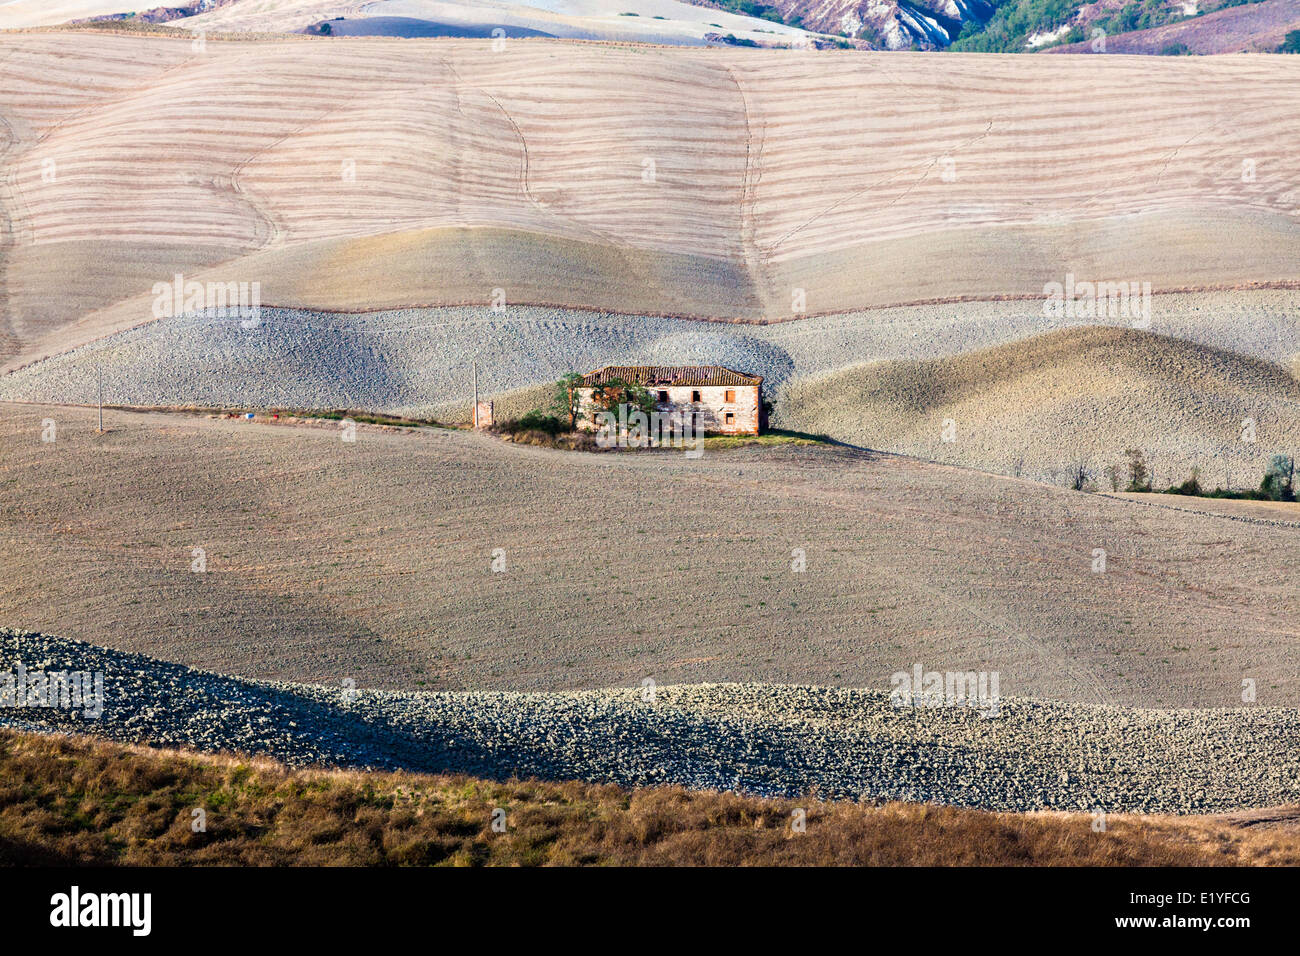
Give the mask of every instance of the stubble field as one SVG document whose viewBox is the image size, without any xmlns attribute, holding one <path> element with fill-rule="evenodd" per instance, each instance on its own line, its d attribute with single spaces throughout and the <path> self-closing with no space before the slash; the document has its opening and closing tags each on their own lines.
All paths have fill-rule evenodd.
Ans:
<svg viewBox="0 0 1300 956">
<path fill-rule="evenodd" d="M 1299 280 L 1294 98 L 1300 67 L 1292 58 L 1078 58 L 951 55 L 937 73 L 926 55 L 667 49 L 521 40 L 494 54 L 488 40 L 213 40 L 201 46 L 171 38 L 32 32 L 0 36 L 0 115 L 4 120 L 0 210 L 5 218 L 5 368 L 151 320 L 152 286 L 179 271 L 198 281 L 260 281 L 265 305 L 351 311 L 489 302 L 500 288 L 507 302 L 720 318 L 785 318 L 918 301 L 1041 295 L 1044 283 L 1078 277 L 1149 281 L 1157 291 Z M 1141 115 L 1148 123 L 1137 136 L 1121 118 Z"/>
</svg>

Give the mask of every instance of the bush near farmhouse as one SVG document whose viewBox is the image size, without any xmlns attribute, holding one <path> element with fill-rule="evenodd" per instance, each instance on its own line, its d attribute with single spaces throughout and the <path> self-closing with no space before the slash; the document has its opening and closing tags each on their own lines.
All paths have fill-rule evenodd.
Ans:
<svg viewBox="0 0 1300 956">
<path fill-rule="evenodd" d="M 606 382 L 593 387 L 591 397 L 592 405 L 598 410 L 616 412 L 620 405 L 626 404 L 632 409 L 638 409 L 647 415 L 655 411 L 655 402 L 650 392 L 646 387 L 617 378 L 611 378 Z"/>
<path fill-rule="evenodd" d="M 1275 501 L 1295 501 L 1294 482 L 1295 463 L 1293 457 L 1281 454 L 1276 454 L 1271 457 L 1260 486 L 1260 491 Z"/>
</svg>

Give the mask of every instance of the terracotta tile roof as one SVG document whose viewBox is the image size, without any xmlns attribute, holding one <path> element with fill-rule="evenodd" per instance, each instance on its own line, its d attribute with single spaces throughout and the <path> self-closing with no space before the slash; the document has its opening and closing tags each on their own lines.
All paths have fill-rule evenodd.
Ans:
<svg viewBox="0 0 1300 956">
<path fill-rule="evenodd" d="M 686 385 L 761 385 L 763 377 L 748 374 L 717 365 L 704 366 L 607 366 L 583 376 L 582 385 L 591 386 L 618 379 L 645 386 Z"/>
</svg>

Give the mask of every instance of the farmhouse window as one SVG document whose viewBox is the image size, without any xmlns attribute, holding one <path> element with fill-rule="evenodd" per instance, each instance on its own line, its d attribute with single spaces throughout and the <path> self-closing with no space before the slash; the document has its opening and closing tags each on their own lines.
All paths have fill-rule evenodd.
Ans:
<svg viewBox="0 0 1300 956">
<path fill-rule="evenodd" d="M 726 424 L 731 425 L 735 423 L 735 417 L 734 413 L 729 412 L 725 414 L 725 420 Z"/>
<path fill-rule="evenodd" d="M 726 403 L 734 403 L 736 399 L 735 398 L 735 390 L 726 390 L 725 393 L 725 399 L 724 399 Z"/>
<path fill-rule="evenodd" d="M 697 390 L 692 390 L 692 396 L 691 401 L 694 403 L 699 403 L 701 400 L 701 393 Z"/>
<path fill-rule="evenodd" d="M 667 403 L 669 400 L 669 395 L 668 391 L 664 390 L 660 390 L 658 393 L 658 401 L 662 403 Z"/>
</svg>

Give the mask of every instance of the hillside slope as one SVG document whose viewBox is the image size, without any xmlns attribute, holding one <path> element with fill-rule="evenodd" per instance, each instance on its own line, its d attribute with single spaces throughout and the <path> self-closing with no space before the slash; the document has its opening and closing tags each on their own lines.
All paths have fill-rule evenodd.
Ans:
<svg viewBox="0 0 1300 956">
<path fill-rule="evenodd" d="M 856 443 L 1007 473 L 1016 473 L 1060 482 L 1069 468 L 1082 462 L 1103 486 L 1105 466 L 1123 466 L 1127 448 L 1143 449 L 1163 484 L 1177 484 L 1199 465 L 1208 484 L 1234 482 L 1237 488 L 1257 485 L 1268 454 L 1300 450 L 1300 381 L 1283 368 L 1226 351 L 1135 330 L 1093 327 L 1055 332 L 1012 344 L 931 361 L 872 363 L 792 383 L 782 396 L 780 421 L 787 426 L 831 434 Z M 1241 441 L 1244 421 L 1255 422 L 1255 443 Z M 952 421 L 951 441 L 944 440 L 944 421 Z"/>
<path fill-rule="evenodd" d="M 839 34 L 871 44 L 873 48 L 890 50 L 911 49 L 935 50 L 947 47 L 960 35 L 963 28 L 977 29 L 992 16 L 995 3 L 989 0 L 850 0 L 770 0 L 770 6 L 780 12 L 788 22 L 797 22 L 811 30 L 833 35 Z"/>
<path fill-rule="evenodd" d="M 762 51 L 645 49 L 517 40 L 503 56 L 484 55 L 483 41 L 390 40 L 209 41 L 203 49 L 168 38 L 32 33 L 0 37 L 0 208 L 5 216 L 3 346 L 8 367 L 153 318 L 154 284 L 174 279 L 259 282 L 263 304 L 358 310 L 505 300 L 714 317 L 776 318 L 946 297 L 1034 296 L 1067 273 L 1149 281 L 1157 288 L 1300 279 L 1300 227 L 1293 184 L 1300 179 L 1290 92 L 1300 79 L 1300 58 L 1096 60 L 952 56 L 940 74 L 923 54 L 830 54 L 806 57 Z M 1135 137 L 1115 116 L 1159 117 Z M 1252 159 L 1256 175 L 1243 183 L 1242 157 Z M 1035 89 L 1035 109 L 1024 110 L 1025 88 Z"/>
<path fill-rule="evenodd" d="M 1277 557 L 1294 549 L 1298 529 L 1174 511 L 847 448 L 806 446 L 740 448 L 688 459 L 680 452 L 585 455 L 525 447 L 466 432 L 424 429 L 407 434 L 362 425 L 350 444 L 333 423 L 315 427 L 106 410 L 106 434 L 95 433 L 96 410 L 0 405 L 0 480 L 24 492 L 0 494 L 0 603 L 13 623 L 227 673 L 369 687 L 538 690 L 720 681 L 889 687 L 889 675 L 914 664 L 1001 672 L 1001 693 L 1134 706 L 1229 706 L 1240 702 L 1242 674 L 1258 679 L 1261 703 L 1292 705 L 1300 698 L 1295 621 L 1300 620 L 1300 568 Z M 1091 570 L 1096 547 L 1111 555 L 1104 575 Z M 56 422 L 57 441 L 41 441 L 45 418 Z M 494 548 L 505 554 L 505 572 L 492 572 Z M 806 555 L 806 572 L 795 569 L 796 548 Z"/>
<path fill-rule="evenodd" d="M 1063 44 L 1044 52 L 1088 54 L 1102 52 L 1114 54 L 1135 54 L 1188 53 L 1192 54 L 1273 53 L 1282 43 L 1287 33 L 1300 29 L 1300 4 L 1292 0 L 1267 0 L 1260 2 L 1222 8 L 1197 16 L 1150 28 L 1106 35 L 1104 51 L 1089 41 Z"/>
<path fill-rule="evenodd" d="M 762 796 L 924 802 L 1000 811 L 1048 810 L 1209 813 L 1300 803 L 1300 709 L 1275 706 L 1165 710 L 1073 705 L 997 695 L 991 706 L 896 707 L 887 687 L 848 688 L 735 683 L 655 686 L 648 700 L 640 685 L 578 692 L 529 693 L 378 691 L 347 685 L 296 685 L 243 680 L 36 633 L 0 628 L 0 652 L 35 669 L 103 674 L 103 708 L 93 719 L 60 707 L 0 710 L 0 728 L 88 733 L 124 742 L 271 756 L 295 766 L 313 764 L 510 778 L 572 779 L 637 787 L 667 784 L 699 790 L 729 790 Z"/>
<path fill-rule="evenodd" d="M 448 776 L 290 768 L 275 762 L 6 731 L 0 733 L 0 788 L 0 865 L 489 865 L 860 865 L 1094 865 L 1296 865 L 1300 860 L 1300 829 L 1295 808 L 1197 818 L 1108 814 L 1105 833 L 1093 832 L 1091 814 L 1004 814 L 897 803 L 879 806 L 801 798 L 771 799 L 670 787 L 631 790 L 576 782 L 500 781 Z M 195 794 L 200 794 L 210 823 L 202 834 L 191 829 Z M 490 823 L 497 808 L 507 808 L 506 832 L 494 832 Z M 804 812 L 807 829 L 792 840 L 795 811 Z M 94 832 L 83 828 L 87 815 L 100 822 Z M 366 827 L 365 839 L 355 837 L 358 824 Z"/>
<path fill-rule="evenodd" d="M 423 0 L 238 0 L 229 6 L 177 21 L 173 25 L 196 32 L 316 32 L 324 28 L 333 36 L 493 36 L 492 29 L 501 29 L 503 37 L 542 36 L 570 39 L 704 46 L 708 36 L 729 35 L 753 42 L 784 46 L 806 44 L 811 37 L 799 27 L 740 13 L 735 9 L 713 9 L 675 0 Z"/>
</svg>

